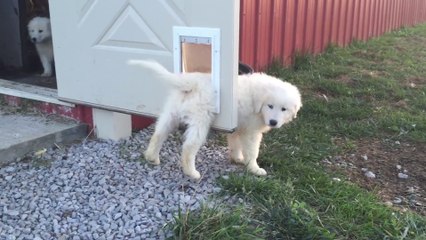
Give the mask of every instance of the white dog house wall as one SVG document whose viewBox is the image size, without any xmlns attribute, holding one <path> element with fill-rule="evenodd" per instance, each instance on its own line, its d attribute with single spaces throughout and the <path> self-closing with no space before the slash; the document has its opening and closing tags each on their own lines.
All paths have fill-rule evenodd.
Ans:
<svg viewBox="0 0 426 240">
<path fill-rule="evenodd" d="M 239 18 L 239 0 L 127 0 L 123 1 L 109 0 L 79 0 L 73 1 L 49 0 L 50 8 L 59 99 L 73 103 L 93 106 L 93 116 L 98 138 L 118 139 L 129 136 L 131 132 L 131 114 L 150 116 L 158 116 L 167 93 L 167 87 L 159 80 L 145 73 L 144 70 L 127 64 L 130 59 L 151 59 L 159 62 L 169 69 L 177 72 L 184 71 L 211 71 L 213 84 L 217 87 L 218 95 L 217 105 L 219 114 L 214 127 L 225 130 L 232 130 L 237 124 L 235 89 L 238 70 Z"/>
</svg>

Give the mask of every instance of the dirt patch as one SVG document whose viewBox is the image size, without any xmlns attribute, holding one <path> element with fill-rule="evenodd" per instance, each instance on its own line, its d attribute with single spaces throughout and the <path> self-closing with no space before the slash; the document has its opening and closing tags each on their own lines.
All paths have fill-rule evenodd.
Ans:
<svg viewBox="0 0 426 240">
<path fill-rule="evenodd" d="M 389 140 L 366 139 L 355 143 L 355 149 L 341 156 L 336 156 L 323 160 L 324 164 L 331 170 L 343 171 L 349 180 L 371 191 L 376 192 L 381 199 L 388 205 L 395 207 L 403 211 L 410 209 L 426 216 L 426 144 L 417 143 L 401 142 Z"/>
<path fill-rule="evenodd" d="M 352 86 L 354 83 L 354 81 L 350 76 L 346 75 L 342 75 L 340 76 L 335 80 L 338 82 L 339 82 Z"/>
<path fill-rule="evenodd" d="M 426 79 L 417 77 L 412 77 L 410 78 L 409 78 L 404 81 L 404 85 L 409 88 L 415 88 L 424 87 L 422 86 L 426 85 Z"/>
</svg>

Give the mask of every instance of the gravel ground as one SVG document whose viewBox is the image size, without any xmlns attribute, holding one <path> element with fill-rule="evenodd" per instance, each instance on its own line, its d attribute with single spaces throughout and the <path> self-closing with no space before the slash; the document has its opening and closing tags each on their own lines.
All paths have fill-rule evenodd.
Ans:
<svg viewBox="0 0 426 240">
<path fill-rule="evenodd" d="M 44 153 L 26 158 L 19 162 L 0 169 L 0 240 L 8 239 L 164 239 L 172 234 L 164 227 L 167 222 L 172 221 L 179 208 L 186 210 L 194 210 L 221 189 L 215 182 L 216 178 L 225 176 L 231 172 L 243 172 L 243 168 L 229 163 L 226 157 L 226 148 L 217 145 L 214 140 L 209 140 L 197 155 L 197 168 L 203 176 L 198 183 L 184 176 L 180 167 L 179 160 L 181 145 L 181 134 L 177 133 L 168 139 L 161 152 L 162 162 L 160 166 L 151 166 L 141 159 L 141 153 L 146 147 L 153 130 L 151 127 L 133 135 L 130 139 L 118 142 L 93 140 L 63 148 L 49 149 Z"/>
</svg>

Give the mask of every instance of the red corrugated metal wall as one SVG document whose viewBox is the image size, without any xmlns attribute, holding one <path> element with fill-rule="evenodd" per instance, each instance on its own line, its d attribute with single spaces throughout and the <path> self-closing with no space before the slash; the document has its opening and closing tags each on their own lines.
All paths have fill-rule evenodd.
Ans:
<svg viewBox="0 0 426 240">
<path fill-rule="evenodd" d="M 405 26 L 411 26 L 426 21 L 426 0 L 241 0 L 240 21 L 240 60 L 251 65 L 257 70 L 261 70 L 276 58 L 286 64 L 291 64 L 295 52 L 306 53 L 321 53 L 331 42 L 340 46 L 345 46 L 355 39 L 360 40 L 366 40 L 370 38 L 379 36 L 386 32 Z"/>
</svg>

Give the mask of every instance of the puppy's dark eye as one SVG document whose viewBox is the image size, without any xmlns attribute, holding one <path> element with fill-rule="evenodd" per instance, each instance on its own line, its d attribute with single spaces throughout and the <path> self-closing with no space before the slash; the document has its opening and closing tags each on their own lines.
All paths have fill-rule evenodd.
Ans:
<svg viewBox="0 0 426 240">
<path fill-rule="evenodd" d="M 283 112 L 286 111 L 286 108 L 281 108 L 281 109 Z"/>
<path fill-rule="evenodd" d="M 273 105 L 269 104 L 268 107 L 271 109 L 273 109 Z"/>
<path fill-rule="evenodd" d="M 44 31 L 42 30 L 37 31 L 40 33 L 41 33 Z"/>
</svg>

